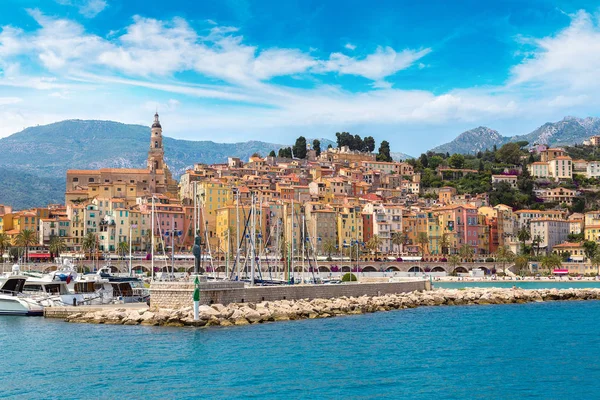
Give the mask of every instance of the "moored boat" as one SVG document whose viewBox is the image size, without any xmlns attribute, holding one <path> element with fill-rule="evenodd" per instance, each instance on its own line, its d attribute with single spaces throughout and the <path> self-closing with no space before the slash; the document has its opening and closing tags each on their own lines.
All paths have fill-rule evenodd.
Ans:
<svg viewBox="0 0 600 400">
<path fill-rule="evenodd" d="M 9 275 L 0 276 L 0 315 L 12 315 L 35 316 L 39 316 L 43 315 L 43 306 L 32 296 L 28 296 L 23 293 L 23 288 L 28 277 L 19 274 L 19 269 L 13 268 L 13 273 Z"/>
</svg>

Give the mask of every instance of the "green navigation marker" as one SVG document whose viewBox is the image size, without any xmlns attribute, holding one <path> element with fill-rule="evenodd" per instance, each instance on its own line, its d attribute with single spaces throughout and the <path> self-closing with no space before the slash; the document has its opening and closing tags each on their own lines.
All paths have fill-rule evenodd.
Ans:
<svg viewBox="0 0 600 400">
<path fill-rule="evenodd" d="M 195 284 L 195 288 L 193 296 L 193 301 L 198 302 L 196 301 L 200 301 L 200 282 L 198 276 L 196 276 L 194 283 Z"/>
</svg>

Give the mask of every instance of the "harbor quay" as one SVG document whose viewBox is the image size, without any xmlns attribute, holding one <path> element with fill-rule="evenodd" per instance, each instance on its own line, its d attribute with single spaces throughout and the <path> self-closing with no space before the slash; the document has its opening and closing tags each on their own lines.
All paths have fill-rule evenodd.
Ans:
<svg viewBox="0 0 600 400">
<path fill-rule="evenodd" d="M 466 274 L 475 269 L 481 270 L 486 274 L 502 270 L 501 264 L 497 262 L 463 262 L 458 265 L 452 265 L 448 262 L 434 261 L 358 261 L 342 261 L 319 261 L 313 272 L 322 274 L 354 272 L 358 270 L 361 274 L 380 273 L 425 273 Z M 167 272 L 194 273 L 194 261 L 178 261 L 174 263 L 162 261 L 155 261 L 154 266 L 155 272 Z M 100 266 L 109 268 L 114 273 L 125 273 L 129 271 L 129 260 L 113 262 L 109 265 L 101 264 L 88 260 L 82 260 L 77 264 L 83 269 L 92 271 Z M 213 267 L 205 265 L 199 268 L 201 273 L 214 274 L 220 277 L 224 277 L 231 273 L 233 262 L 227 264 L 225 260 L 213 262 Z M 26 271 L 30 270 L 47 273 L 60 269 L 60 264 L 48 262 L 49 263 L 33 263 L 22 265 L 21 269 Z M 132 271 L 137 274 L 151 276 L 152 262 L 147 260 L 134 260 L 131 265 Z M 256 266 L 262 273 L 286 271 L 287 266 L 284 262 L 270 261 Z M 0 268 L 4 272 L 10 271 L 11 265 L 5 262 Z M 294 273 L 302 272 L 302 267 L 296 263 Z M 310 272 L 314 270 L 305 265 L 304 272 Z M 247 265 L 246 272 L 250 271 Z"/>
</svg>

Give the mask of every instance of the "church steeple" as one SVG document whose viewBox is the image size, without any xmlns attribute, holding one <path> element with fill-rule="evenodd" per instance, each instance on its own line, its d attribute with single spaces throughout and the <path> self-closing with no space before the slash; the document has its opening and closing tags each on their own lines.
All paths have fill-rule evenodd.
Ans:
<svg viewBox="0 0 600 400">
<path fill-rule="evenodd" d="M 159 116 L 157 111 L 154 116 L 154 121 L 152 125 L 151 131 L 151 135 L 150 148 L 148 154 L 148 158 L 147 165 L 148 169 L 152 171 L 161 170 L 164 168 L 164 150 L 162 140 L 162 128 L 159 120 Z"/>
</svg>

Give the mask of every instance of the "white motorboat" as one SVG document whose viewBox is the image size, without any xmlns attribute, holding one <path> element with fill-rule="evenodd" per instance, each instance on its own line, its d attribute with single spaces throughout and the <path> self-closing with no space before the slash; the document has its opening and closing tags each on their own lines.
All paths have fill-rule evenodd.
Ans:
<svg viewBox="0 0 600 400">
<path fill-rule="evenodd" d="M 68 283 L 71 279 L 63 280 L 53 274 L 46 274 L 39 277 L 32 276 L 28 273 L 27 278 L 23 286 L 23 293 L 27 295 L 36 296 L 40 299 L 40 303 L 44 306 L 58 306 L 77 305 L 82 304 L 84 300 L 84 296 L 80 294 L 76 294 L 70 291 L 68 287 Z"/>
<path fill-rule="evenodd" d="M 17 265 L 16 270 L 13 266 L 13 273 L 9 275 L 0 276 L 0 315 L 14 315 L 37 316 L 43 315 L 43 308 L 38 299 L 24 294 L 23 290 L 27 277 L 19 274 L 19 269 Z"/>
</svg>

